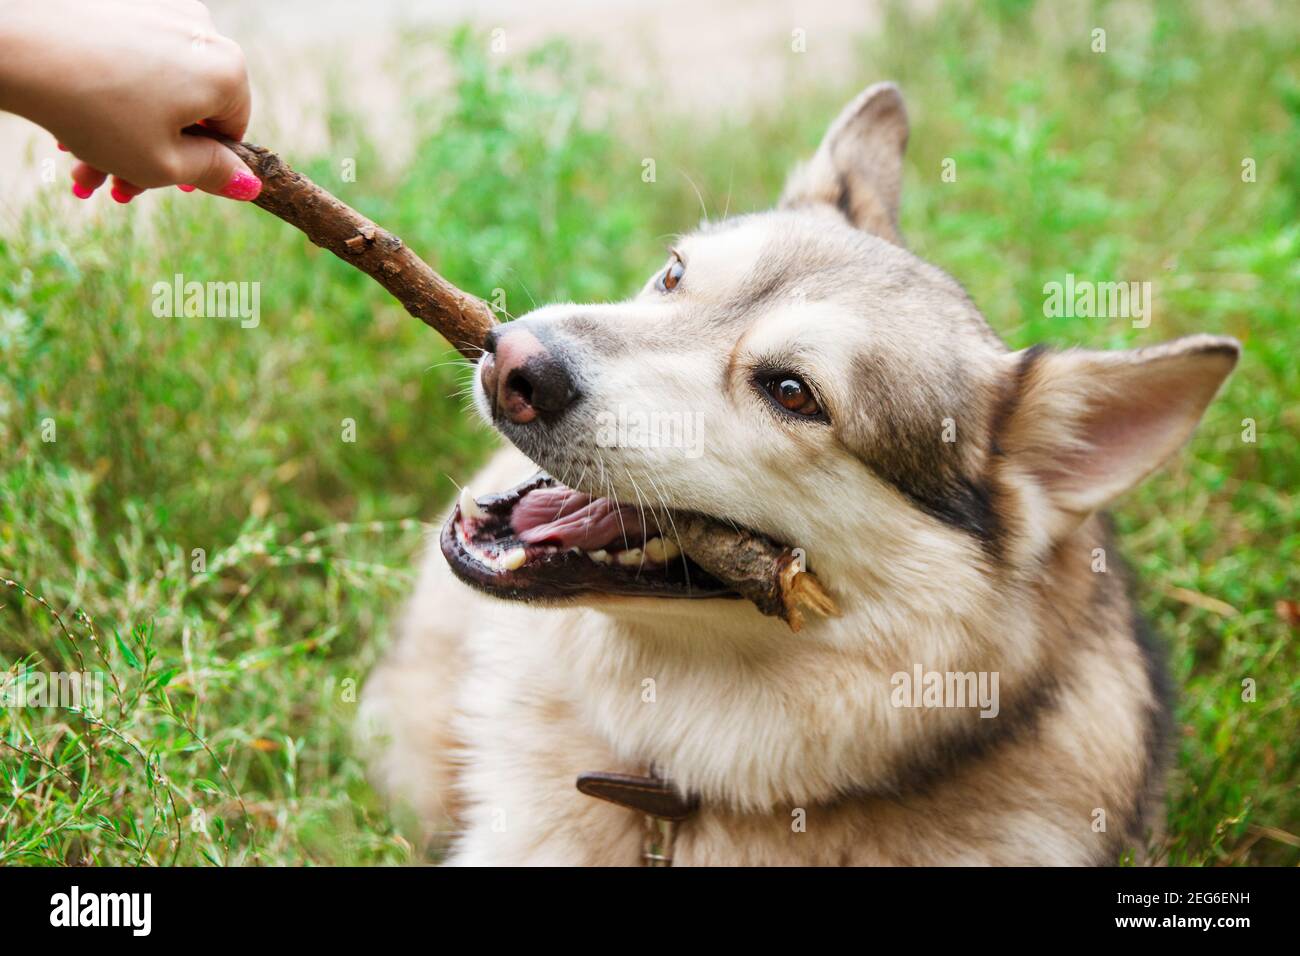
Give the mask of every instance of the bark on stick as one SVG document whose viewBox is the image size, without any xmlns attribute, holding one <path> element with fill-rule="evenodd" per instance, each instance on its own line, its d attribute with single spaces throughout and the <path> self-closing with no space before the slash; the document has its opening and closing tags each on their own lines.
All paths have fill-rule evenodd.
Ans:
<svg viewBox="0 0 1300 956">
<path fill-rule="evenodd" d="M 420 258 L 404 242 L 293 169 L 276 154 L 263 146 L 226 140 L 198 127 L 189 130 L 220 139 L 250 167 L 264 185 L 254 203 L 302 231 L 311 241 L 371 276 L 397 299 L 409 313 L 425 322 L 468 358 L 475 359 L 481 354 L 485 338 L 496 322 L 486 302 L 452 285 Z"/>
<path fill-rule="evenodd" d="M 838 607 L 815 576 L 805 568 L 802 557 L 765 537 L 744 529 L 738 529 L 706 516 L 692 514 L 673 517 L 673 528 L 683 552 L 708 572 L 733 588 L 765 614 L 782 618 L 796 633 L 804 625 L 806 610 L 824 617 L 838 614 Z"/>
</svg>

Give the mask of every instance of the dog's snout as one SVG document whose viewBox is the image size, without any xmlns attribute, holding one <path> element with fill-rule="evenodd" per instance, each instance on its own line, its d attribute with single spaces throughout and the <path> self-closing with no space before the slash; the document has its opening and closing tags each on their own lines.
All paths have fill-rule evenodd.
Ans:
<svg viewBox="0 0 1300 956">
<path fill-rule="evenodd" d="M 484 390 L 495 399 L 495 410 L 515 424 L 525 424 L 539 417 L 555 417 L 573 403 L 578 394 L 573 379 L 563 355 L 555 348 L 545 344 L 526 328 L 493 329 L 486 343 L 487 352 L 481 361 L 480 373 Z"/>
</svg>

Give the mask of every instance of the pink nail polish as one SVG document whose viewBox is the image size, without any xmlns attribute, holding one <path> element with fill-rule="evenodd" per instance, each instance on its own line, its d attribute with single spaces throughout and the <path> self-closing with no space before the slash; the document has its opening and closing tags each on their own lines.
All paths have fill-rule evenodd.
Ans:
<svg viewBox="0 0 1300 956">
<path fill-rule="evenodd" d="M 131 193 L 123 191 L 116 186 L 113 186 L 110 191 L 110 194 L 115 201 L 121 204 L 126 204 L 130 202 L 133 197 Z"/>
<path fill-rule="evenodd" d="M 186 184 L 177 184 L 177 188 L 182 191 L 188 193 L 193 192 L 196 187 L 192 185 Z"/>
<path fill-rule="evenodd" d="M 75 196 L 80 199 L 89 199 L 93 193 L 92 189 L 86 187 L 79 183 L 74 182 L 72 186 L 72 191 Z"/>
<path fill-rule="evenodd" d="M 221 191 L 221 195 L 240 201 L 249 201 L 255 198 L 259 194 L 263 184 L 259 179 L 247 172 L 241 170 L 236 173 Z"/>
</svg>

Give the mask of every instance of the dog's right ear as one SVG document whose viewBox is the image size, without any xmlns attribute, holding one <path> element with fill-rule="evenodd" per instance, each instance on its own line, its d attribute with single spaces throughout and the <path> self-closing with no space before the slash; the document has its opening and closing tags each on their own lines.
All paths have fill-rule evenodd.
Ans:
<svg viewBox="0 0 1300 956">
<path fill-rule="evenodd" d="M 838 209 L 855 226 L 901 246 L 898 219 L 903 160 L 909 129 L 903 98 L 896 85 L 887 82 L 872 85 L 852 101 L 833 122 L 812 158 L 794 170 L 789 178 L 779 205 L 784 208 L 822 202 Z"/>
<path fill-rule="evenodd" d="M 1040 519 L 1054 538 L 1076 527 L 1086 516 L 1105 507 L 1169 458 L 1190 437 L 1204 411 L 1238 361 L 1240 346 L 1236 340 L 1221 336 L 1196 335 L 1136 350 L 1050 352 L 1037 348 L 1004 356 L 1010 388 L 995 426 L 995 442 L 1008 464 L 1038 487 L 1035 498 L 1050 508 Z"/>
</svg>

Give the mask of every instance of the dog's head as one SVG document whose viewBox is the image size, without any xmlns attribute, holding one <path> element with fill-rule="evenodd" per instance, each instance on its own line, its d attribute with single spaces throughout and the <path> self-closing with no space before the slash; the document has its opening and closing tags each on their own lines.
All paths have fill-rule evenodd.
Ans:
<svg viewBox="0 0 1300 956">
<path fill-rule="evenodd" d="M 709 223 L 684 238 L 636 296 L 616 305 L 550 305 L 496 330 L 475 380 L 476 405 L 499 430 L 552 477 L 485 499 L 463 496 L 444 540 L 450 563 L 464 579 L 504 596 L 528 599 L 590 595 L 717 596 L 722 586 L 676 551 L 673 515 L 700 512 L 799 548 L 832 594 L 874 594 L 877 606 L 903 600 L 941 603 L 937 583 L 967 583 L 946 593 L 968 594 L 1013 569 L 1029 567 L 1093 513 L 1140 480 L 1185 441 L 1238 357 L 1234 340 L 1199 336 L 1133 352 L 1009 352 L 955 280 L 902 248 L 898 227 L 900 181 L 908 126 L 902 98 L 893 84 L 875 84 L 836 118 L 812 159 L 794 171 L 776 210 Z"/>
</svg>

